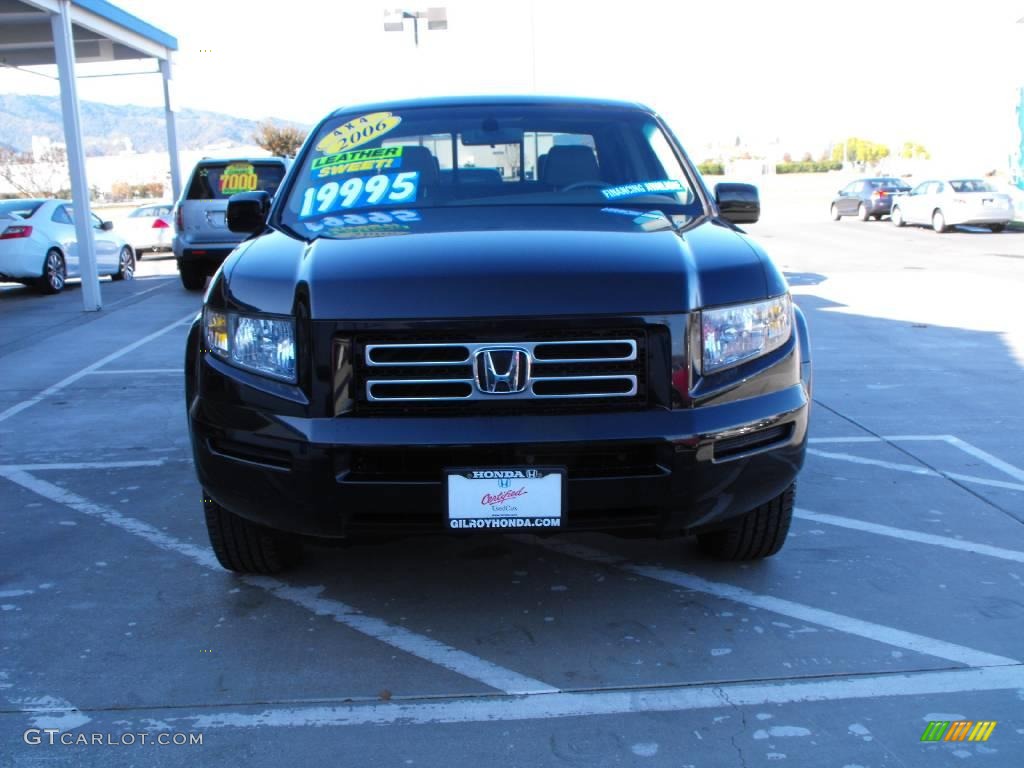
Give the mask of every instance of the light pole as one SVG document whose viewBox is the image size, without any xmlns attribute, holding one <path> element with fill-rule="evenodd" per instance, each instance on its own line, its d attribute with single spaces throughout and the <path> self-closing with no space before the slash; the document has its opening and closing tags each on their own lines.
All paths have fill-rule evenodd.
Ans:
<svg viewBox="0 0 1024 768">
<path fill-rule="evenodd" d="M 414 36 L 414 45 L 418 49 L 419 39 L 418 21 L 422 18 L 427 18 L 427 30 L 436 31 L 447 29 L 446 7 L 432 7 L 422 11 L 411 11 L 403 9 L 396 9 L 384 12 L 384 31 L 389 32 L 402 32 L 405 28 L 404 23 L 405 19 L 413 20 Z"/>
</svg>

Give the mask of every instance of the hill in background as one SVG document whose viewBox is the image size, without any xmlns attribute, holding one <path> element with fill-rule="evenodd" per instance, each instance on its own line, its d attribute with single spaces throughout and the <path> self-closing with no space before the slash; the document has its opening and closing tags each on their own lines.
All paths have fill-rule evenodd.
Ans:
<svg viewBox="0 0 1024 768">
<path fill-rule="evenodd" d="M 137 152 L 162 151 L 166 149 L 166 132 L 163 109 L 159 108 L 80 101 L 80 110 L 86 155 L 94 156 L 120 153 L 129 145 Z M 0 94 L 0 146 L 23 152 L 31 151 L 32 136 L 44 136 L 63 143 L 63 127 L 59 98 L 51 96 Z M 196 149 L 223 142 L 249 145 L 259 122 L 221 113 L 184 109 L 175 113 L 179 150 Z M 283 120 L 269 118 L 276 125 L 292 125 L 308 131 L 310 126 Z"/>
</svg>

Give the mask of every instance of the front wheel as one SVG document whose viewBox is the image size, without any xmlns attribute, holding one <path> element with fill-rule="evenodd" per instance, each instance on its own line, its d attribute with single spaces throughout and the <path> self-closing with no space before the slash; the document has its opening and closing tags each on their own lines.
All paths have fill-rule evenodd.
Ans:
<svg viewBox="0 0 1024 768">
<path fill-rule="evenodd" d="M 301 544 L 291 536 L 253 523 L 227 510 L 204 494 L 205 520 L 211 545 L 218 561 L 225 569 L 241 573 L 266 574 L 278 573 L 298 563 L 301 558 Z"/>
<path fill-rule="evenodd" d="M 795 498 L 795 483 L 778 496 L 748 513 L 728 522 L 724 527 L 698 536 L 697 542 L 700 550 L 720 560 L 739 561 L 760 559 L 774 555 L 782 548 L 790 528 Z"/>
<path fill-rule="evenodd" d="M 136 264 L 136 259 L 132 249 L 128 246 L 124 246 L 119 255 L 119 267 L 117 272 L 112 275 L 112 280 L 118 281 L 123 280 L 130 280 L 134 279 L 134 272 Z"/>
<path fill-rule="evenodd" d="M 179 263 L 179 268 L 181 281 L 184 288 L 190 291 L 201 291 L 205 286 L 207 276 L 205 266 L 201 263 L 189 262 Z"/>
<path fill-rule="evenodd" d="M 904 227 L 906 223 L 903 217 L 901 209 L 898 207 L 893 207 L 890 217 L 893 224 L 897 227 Z"/>
<path fill-rule="evenodd" d="M 948 228 L 945 221 L 944 216 L 941 210 L 937 210 L 933 213 L 932 220 L 932 228 L 937 233 L 943 233 L 947 232 Z"/>
<path fill-rule="evenodd" d="M 49 294 L 56 294 L 63 290 L 67 277 L 66 263 L 62 254 L 55 248 L 49 250 L 45 256 L 42 274 L 36 281 L 37 286 L 42 293 Z"/>
<path fill-rule="evenodd" d="M 834 203 L 831 206 L 830 213 L 832 220 L 836 221 L 840 220 L 841 216 L 837 207 Z"/>
</svg>

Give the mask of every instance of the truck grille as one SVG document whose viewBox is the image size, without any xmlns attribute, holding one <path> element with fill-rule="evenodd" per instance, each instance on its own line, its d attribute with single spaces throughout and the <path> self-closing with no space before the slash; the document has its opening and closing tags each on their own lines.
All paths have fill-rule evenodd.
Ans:
<svg viewBox="0 0 1024 768">
<path fill-rule="evenodd" d="M 406 338 L 368 336 L 356 339 L 354 351 L 357 401 L 373 409 L 392 411 L 439 408 L 462 412 L 459 403 L 491 412 L 552 408 L 559 410 L 576 405 L 642 404 L 646 402 L 646 336 L 642 329 L 583 334 L 579 331 L 512 334 L 477 339 L 411 336 Z"/>
</svg>

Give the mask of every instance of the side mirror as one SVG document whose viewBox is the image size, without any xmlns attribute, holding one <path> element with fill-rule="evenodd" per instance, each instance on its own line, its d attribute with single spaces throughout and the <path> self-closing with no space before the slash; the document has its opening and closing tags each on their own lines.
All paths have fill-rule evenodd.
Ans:
<svg viewBox="0 0 1024 768">
<path fill-rule="evenodd" d="M 837 195 L 840 196 L 845 196 L 845 191 L 842 189 L 841 189 L 837 191 Z"/>
<path fill-rule="evenodd" d="M 229 199 L 226 218 L 229 231 L 250 234 L 260 231 L 265 227 L 270 208 L 271 200 L 270 194 L 265 191 L 255 191 L 233 194 Z"/>
<path fill-rule="evenodd" d="M 109 231 L 113 230 L 114 226 L 112 221 L 107 220 L 101 222 L 100 227 L 101 231 Z"/>
<path fill-rule="evenodd" d="M 759 194 L 756 187 L 751 184 L 722 182 L 715 186 L 715 198 L 721 217 L 735 224 L 754 223 L 759 220 L 760 212 Z"/>
</svg>

